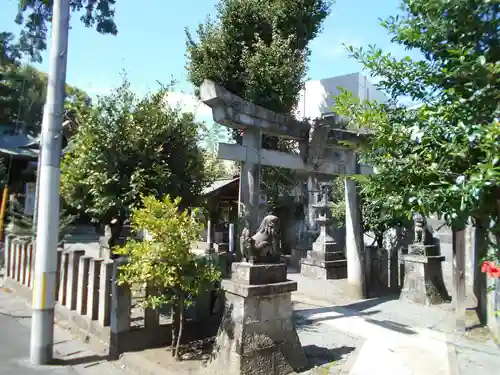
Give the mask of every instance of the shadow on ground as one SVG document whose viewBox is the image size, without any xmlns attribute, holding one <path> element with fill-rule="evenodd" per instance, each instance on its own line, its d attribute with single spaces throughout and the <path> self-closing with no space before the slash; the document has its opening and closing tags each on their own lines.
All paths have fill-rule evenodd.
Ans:
<svg viewBox="0 0 500 375">
<path fill-rule="evenodd" d="M 381 310 L 373 308 L 387 302 L 396 300 L 397 296 L 393 295 L 374 298 L 353 303 L 341 306 L 321 307 L 308 309 L 296 309 L 296 324 L 299 329 L 315 331 L 319 329 L 316 325 L 322 322 L 341 318 L 357 316 L 364 318 L 364 320 L 372 324 L 400 333 L 410 335 L 417 333 L 408 325 L 389 320 L 373 319 L 369 316 L 377 315 Z"/>
<path fill-rule="evenodd" d="M 309 365 L 309 369 L 317 366 L 321 366 L 329 363 L 343 360 L 347 356 L 357 348 L 350 346 L 341 346 L 337 348 L 328 348 L 322 347 L 315 345 L 308 345 L 303 347 L 305 353 L 308 360 Z"/>
<path fill-rule="evenodd" d="M 91 367 L 103 362 L 110 360 L 107 355 L 91 355 L 82 357 L 72 358 L 63 358 L 67 356 L 79 354 L 79 352 L 74 352 L 76 353 L 71 353 L 59 358 L 54 359 L 52 365 L 57 366 L 67 366 L 88 365 L 84 367 Z"/>
</svg>

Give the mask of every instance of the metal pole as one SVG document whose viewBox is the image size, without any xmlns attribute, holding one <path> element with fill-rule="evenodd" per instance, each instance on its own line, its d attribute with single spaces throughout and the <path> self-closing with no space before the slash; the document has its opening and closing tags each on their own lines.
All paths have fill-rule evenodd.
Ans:
<svg viewBox="0 0 500 375">
<path fill-rule="evenodd" d="M 54 0 L 53 9 L 51 50 L 46 103 L 43 118 L 40 151 L 40 160 L 37 224 L 35 271 L 32 307 L 33 308 L 31 333 L 30 354 L 31 363 L 35 365 L 49 364 L 53 358 L 53 335 L 57 258 L 57 250 L 59 231 L 59 218 L 60 164 L 63 114 L 64 106 L 66 71 L 69 19 L 70 15 L 69 0 Z"/>
</svg>

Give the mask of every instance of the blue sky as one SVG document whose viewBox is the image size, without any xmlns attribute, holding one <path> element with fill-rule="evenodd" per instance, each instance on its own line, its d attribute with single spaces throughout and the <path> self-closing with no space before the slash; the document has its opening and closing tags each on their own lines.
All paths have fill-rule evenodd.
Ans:
<svg viewBox="0 0 500 375">
<path fill-rule="evenodd" d="M 95 30 L 85 28 L 78 19 L 78 15 L 73 15 L 72 26 L 70 33 L 67 78 L 68 83 L 85 90 L 92 96 L 105 93 L 120 83 L 120 72 L 126 71 L 134 89 L 141 94 L 158 87 L 157 81 L 167 83 L 173 76 L 179 83 L 175 91 L 190 92 L 192 87 L 186 82 L 185 65 L 185 26 L 192 30 L 210 14 L 214 14 L 214 6 L 217 0 L 189 0 L 185 1 L 153 0 L 144 1 L 142 6 L 137 6 L 138 1 L 117 0 L 116 21 L 119 31 L 117 36 L 100 35 Z M 379 24 L 379 19 L 398 13 L 399 0 L 337 0 L 320 36 L 311 43 L 312 52 L 308 76 L 312 80 L 360 71 L 361 67 L 356 62 L 349 58 L 343 48 L 342 43 L 351 44 L 357 46 L 375 44 L 397 55 L 403 55 L 404 51 L 398 46 L 390 43 L 390 39 L 386 32 Z M 18 0 L 2 0 L 2 10 L 0 17 L 0 30 L 17 32 L 18 28 L 14 21 Z M 44 53 L 44 61 L 38 68 L 46 72 L 48 68 L 48 54 Z"/>
</svg>

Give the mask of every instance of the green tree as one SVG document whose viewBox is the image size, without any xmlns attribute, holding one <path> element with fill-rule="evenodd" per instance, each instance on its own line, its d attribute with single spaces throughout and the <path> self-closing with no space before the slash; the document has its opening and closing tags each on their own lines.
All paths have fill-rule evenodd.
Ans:
<svg viewBox="0 0 500 375">
<path fill-rule="evenodd" d="M 151 239 L 142 241 L 128 241 L 124 247 L 117 249 L 117 253 L 127 256 L 129 262 L 120 268 L 119 283 L 131 285 L 148 285 L 148 294 L 142 306 L 157 309 L 165 305 L 170 305 L 172 313 L 172 339 L 173 355 L 176 360 L 180 359 L 180 344 L 182 335 L 184 319 L 184 309 L 192 303 L 194 298 L 200 293 L 211 291 L 215 282 L 220 280 L 220 273 L 207 257 L 199 257 L 190 251 L 192 243 L 199 239 L 202 227 L 187 210 L 180 210 L 180 198 L 173 200 L 167 195 L 162 200 L 158 200 L 151 196 L 143 199 L 143 208 L 133 210 L 132 217 L 132 226 L 137 231 L 146 230 Z"/>
<path fill-rule="evenodd" d="M 39 62 L 42 60 L 40 52 L 45 51 L 47 47 L 47 37 L 48 25 L 51 21 L 52 13 L 53 0 L 19 0 L 19 10 L 16 19 L 17 23 L 23 26 L 21 31 L 19 43 L 21 50 L 29 55 L 34 61 Z M 114 20 L 116 0 L 70 0 L 71 11 L 75 13 L 81 13 L 80 19 L 86 27 L 95 27 L 99 33 L 116 35 L 118 31 Z"/>
<path fill-rule="evenodd" d="M 48 75 L 29 65 L 9 67 L 6 74 L 0 77 L 0 83 L 5 87 L 5 91 L 0 93 L 0 122 L 7 124 L 19 121 L 25 125 L 28 132 L 35 134 L 40 133 L 48 81 Z M 66 113 L 65 118 L 71 120 L 75 120 L 75 111 L 79 111 L 88 110 L 91 105 L 91 99 L 84 91 L 66 84 L 66 96 L 65 101 Z"/>
<path fill-rule="evenodd" d="M 15 44 L 13 44 L 14 38 L 13 34 L 5 32 L 1 32 L 0 35 L 0 122 L 4 122 L 5 118 L 9 118 L 10 111 L 17 103 L 14 95 L 15 91 L 9 84 L 9 79 L 12 75 L 13 72 L 18 71 L 20 55 L 19 50 Z"/>
<path fill-rule="evenodd" d="M 433 213 L 441 214 L 454 229 L 463 229 L 469 217 L 498 236 L 500 232 L 500 132 L 499 119 L 500 27 L 498 2 L 482 0 L 433 1 L 429 0 L 403 0 L 402 7 L 404 14 L 381 22 L 395 41 L 406 48 L 419 50 L 424 58 L 420 60 L 413 60 L 409 57 L 398 59 L 373 46 L 367 49 L 348 47 L 354 58 L 363 64 L 371 74 L 381 77 L 379 86 L 391 96 L 391 105 L 381 105 L 371 102 L 360 102 L 347 93 L 337 98 L 335 111 L 348 117 L 352 127 L 370 127 L 373 131 L 371 142 L 362 152 L 363 160 L 373 165 L 377 172 L 363 187 L 368 196 L 377 197 L 386 202 L 382 207 L 410 215 L 413 211 L 426 215 Z M 394 104 L 399 97 L 408 97 L 421 105 L 416 108 L 407 108 Z"/>
<path fill-rule="evenodd" d="M 179 107 L 170 107 L 166 105 L 165 97 L 169 88 L 163 88 L 154 93 L 141 98 L 134 94 L 126 78 L 122 85 L 106 96 L 100 97 L 95 107 L 77 120 L 80 125 L 69 146 L 71 151 L 64 156 L 62 166 L 61 193 L 67 204 L 75 209 L 88 215 L 95 221 L 106 223 L 115 218 L 123 222 L 128 216 L 132 207 L 141 203 L 141 195 L 154 195 L 160 198 L 167 194 L 183 198 L 183 204 L 191 205 L 195 203 L 203 187 L 209 182 L 204 170 L 203 153 L 198 144 L 198 125 L 192 113 L 183 113 Z"/>
<path fill-rule="evenodd" d="M 220 0 L 217 6 L 216 20 L 210 19 L 199 25 L 196 38 L 187 30 L 187 66 L 188 78 L 196 87 L 200 86 L 204 79 L 211 79 L 241 97 L 279 113 L 292 113 L 298 100 L 298 96 L 304 82 L 309 52 L 308 44 L 320 31 L 322 23 L 329 12 L 331 0 L 292 0 L 288 1 L 276 0 Z M 277 187 L 292 185 L 293 181 L 289 172 L 265 168 L 263 180 L 270 196 L 278 194 Z M 273 137 L 264 137 L 263 144 L 265 148 L 294 151 L 294 143 Z M 236 129 L 233 133 L 233 138 L 240 142 L 242 137 Z"/>
</svg>

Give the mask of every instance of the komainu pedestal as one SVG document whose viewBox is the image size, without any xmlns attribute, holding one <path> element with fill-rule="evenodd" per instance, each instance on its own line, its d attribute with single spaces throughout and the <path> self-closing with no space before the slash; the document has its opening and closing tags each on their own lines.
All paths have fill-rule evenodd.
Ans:
<svg viewBox="0 0 500 375">
<path fill-rule="evenodd" d="M 307 361 L 296 331 L 292 313 L 291 292 L 297 290 L 297 282 L 286 280 L 287 272 L 285 264 L 252 264 L 244 262 L 232 264 L 232 276 L 230 280 L 223 280 L 222 288 L 225 293 L 225 305 L 223 318 L 217 336 L 212 358 L 207 367 L 207 372 L 211 374 L 244 375 L 286 375 L 307 368 Z"/>
<path fill-rule="evenodd" d="M 408 254 L 401 255 L 401 259 L 404 264 L 404 284 L 401 293 L 401 298 L 417 303 L 429 305 L 445 303 L 450 301 L 450 297 L 445 286 L 442 271 L 442 263 L 446 257 L 439 254 L 439 248 L 435 245 L 414 244 L 409 246 Z"/>
</svg>

